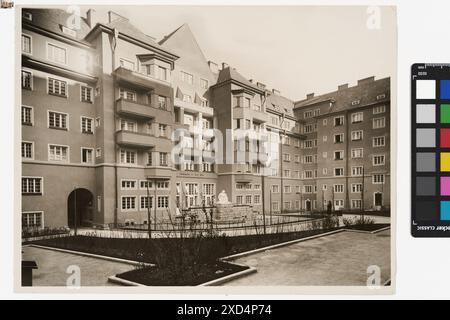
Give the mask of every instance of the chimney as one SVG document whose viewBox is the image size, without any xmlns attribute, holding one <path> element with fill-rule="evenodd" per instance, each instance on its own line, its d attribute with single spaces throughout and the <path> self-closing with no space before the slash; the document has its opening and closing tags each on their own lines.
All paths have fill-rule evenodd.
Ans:
<svg viewBox="0 0 450 320">
<path fill-rule="evenodd" d="M 220 72 L 219 71 L 219 69 L 217 63 L 216 63 L 212 61 L 208 61 L 208 65 L 211 71 L 211 72 L 216 73 Z"/>
<path fill-rule="evenodd" d="M 308 99 L 306 100 L 311 99 L 314 97 L 314 93 L 309 93 L 310 94 L 307 94 L 306 98 Z"/>
<path fill-rule="evenodd" d="M 223 70 L 229 67 L 229 65 L 227 63 L 223 62 L 222 63 L 222 70 Z"/>
<path fill-rule="evenodd" d="M 358 85 L 369 83 L 374 81 L 375 77 L 373 76 L 370 77 L 358 80 L 357 85 L 360 86 Z"/>
<path fill-rule="evenodd" d="M 93 28 L 99 21 L 100 23 L 98 13 L 93 9 L 89 9 L 87 12 L 86 16 L 87 20 L 87 24 L 88 24 L 90 28 Z"/>
<path fill-rule="evenodd" d="M 265 84 L 258 82 L 257 81 L 257 85 L 260 89 L 265 90 L 266 86 Z"/>
<path fill-rule="evenodd" d="M 348 87 L 348 83 L 344 84 L 338 86 L 338 91 L 341 90 L 347 89 Z"/>
<path fill-rule="evenodd" d="M 280 95 L 280 91 L 276 89 L 272 89 L 272 93 L 276 95 Z"/>
</svg>

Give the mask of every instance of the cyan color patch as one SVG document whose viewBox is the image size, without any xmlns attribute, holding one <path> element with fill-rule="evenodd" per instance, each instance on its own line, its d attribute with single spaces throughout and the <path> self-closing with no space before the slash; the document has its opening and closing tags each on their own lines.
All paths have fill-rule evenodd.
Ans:
<svg viewBox="0 0 450 320">
<path fill-rule="evenodd" d="M 441 201 L 440 206 L 440 219 L 443 220 L 450 220 L 450 201 Z"/>
</svg>

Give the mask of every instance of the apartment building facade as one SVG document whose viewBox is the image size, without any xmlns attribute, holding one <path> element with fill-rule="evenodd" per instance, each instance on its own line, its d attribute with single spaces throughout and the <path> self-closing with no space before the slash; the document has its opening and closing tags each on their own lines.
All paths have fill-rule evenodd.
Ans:
<svg viewBox="0 0 450 320">
<path fill-rule="evenodd" d="M 113 12 L 103 18 L 92 8 L 72 26 L 69 12 L 55 9 L 23 9 L 21 42 L 22 58 L 21 82 L 22 86 L 21 118 L 22 128 L 22 227 L 98 226 L 103 227 L 124 224 L 144 224 L 172 219 L 188 208 L 214 205 L 216 195 L 224 189 L 234 205 L 248 205 L 258 212 L 272 212 L 320 209 L 319 184 L 339 184 L 331 175 L 321 173 L 323 168 L 335 165 L 332 159 L 320 159 L 318 153 L 328 145 L 317 142 L 310 149 L 309 142 L 323 130 L 326 102 L 318 102 L 323 111 L 313 117 L 304 117 L 304 111 L 318 107 L 310 99 L 296 103 L 284 97 L 276 90 L 268 90 L 265 85 L 245 78 L 235 69 L 224 64 L 220 66 L 206 59 L 188 25 L 183 25 L 159 41 L 134 27 L 129 20 Z M 364 139 L 384 136 L 384 145 L 375 151 L 385 155 L 384 164 L 376 165 L 364 164 L 366 177 L 383 172 L 382 199 L 374 195 L 383 206 L 389 205 L 389 81 L 384 81 L 386 97 L 375 103 L 385 103 L 385 126 L 364 133 Z M 360 86 L 361 104 L 353 107 L 364 109 L 364 121 L 358 126 L 364 126 L 371 117 L 365 96 L 372 89 L 372 82 Z M 247 138 L 237 141 L 236 137 L 239 130 L 261 133 L 255 144 Z M 335 111 L 350 125 L 352 114 L 347 111 L 346 102 L 342 102 L 343 108 Z M 230 134 L 231 146 L 216 144 L 219 131 L 225 141 Z M 348 185 L 358 184 L 358 177 L 346 177 Z M 367 193 L 362 207 L 369 208 L 370 199 Z M 309 122 L 316 123 L 316 131 L 309 132 Z M 356 140 L 345 147 L 352 150 L 358 146 Z M 358 160 L 352 159 L 347 165 L 351 169 Z M 175 146 L 181 146 L 175 155 Z"/>
</svg>

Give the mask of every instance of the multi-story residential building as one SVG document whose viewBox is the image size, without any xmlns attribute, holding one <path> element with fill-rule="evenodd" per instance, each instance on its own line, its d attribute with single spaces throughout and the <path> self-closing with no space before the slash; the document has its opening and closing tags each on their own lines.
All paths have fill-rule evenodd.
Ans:
<svg viewBox="0 0 450 320">
<path fill-rule="evenodd" d="M 69 13 L 55 9 L 22 9 L 22 101 L 21 110 L 22 132 L 22 219 L 24 227 L 104 226 L 127 223 L 143 224 L 171 219 L 187 208 L 213 205 L 218 192 L 225 190 L 230 201 L 237 205 L 248 205 L 258 212 L 273 212 L 323 209 L 323 201 L 334 200 L 336 208 L 371 208 L 389 205 L 389 79 L 360 81 L 356 87 L 341 87 L 336 92 L 295 103 L 275 90 L 268 90 L 264 84 L 246 78 L 233 68 L 223 63 L 221 67 L 207 60 L 188 26 L 183 25 L 159 41 L 134 27 L 129 20 L 113 12 L 102 18 L 92 9 L 74 25 L 68 23 L 73 20 Z M 240 131 L 257 134 L 256 142 L 249 136 L 239 140 Z M 223 138 L 224 145 L 218 143 L 218 132 Z M 176 146 L 183 146 L 176 153 L 172 152 Z M 360 196 L 364 187 L 364 201 Z"/>
<path fill-rule="evenodd" d="M 329 200 L 333 203 L 335 209 L 378 209 L 382 207 L 389 207 L 390 199 L 390 78 L 375 80 L 373 76 L 358 81 L 356 86 L 350 87 L 346 84 L 339 86 L 337 91 L 315 97 L 312 93 L 304 100 L 295 103 L 294 110 L 297 118 L 304 120 L 303 129 L 306 138 L 303 144 L 303 161 L 305 188 L 304 193 L 306 209 L 312 208 L 325 209 Z M 312 176 L 311 187 L 306 188 L 306 180 Z"/>
</svg>

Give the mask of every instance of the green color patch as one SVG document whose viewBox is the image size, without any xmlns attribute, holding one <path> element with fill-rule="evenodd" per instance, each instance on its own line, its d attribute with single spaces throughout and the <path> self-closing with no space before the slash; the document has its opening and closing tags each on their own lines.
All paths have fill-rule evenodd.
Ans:
<svg viewBox="0 0 450 320">
<path fill-rule="evenodd" d="M 450 123 L 450 104 L 442 104 L 440 107 L 440 122 L 443 123 Z"/>
</svg>

